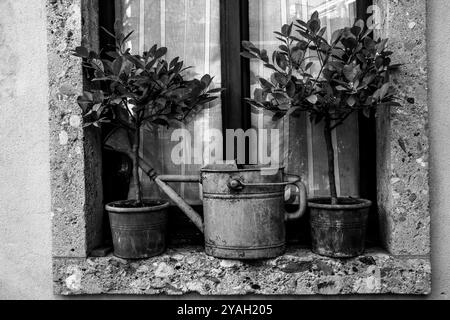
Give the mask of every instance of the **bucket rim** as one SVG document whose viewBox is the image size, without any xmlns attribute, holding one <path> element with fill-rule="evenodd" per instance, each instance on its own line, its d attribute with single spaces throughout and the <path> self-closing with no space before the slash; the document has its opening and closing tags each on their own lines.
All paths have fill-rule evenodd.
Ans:
<svg viewBox="0 0 450 320">
<path fill-rule="evenodd" d="M 129 200 L 115 201 L 110 203 L 105 206 L 105 208 L 108 212 L 117 213 L 146 213 L 158 211 L 166 209 L 171 205 L 168 201 L 160 200 L 154 200 L 144 199 L 144 203 L 146 202 L 150 202 L 159 203 L 156 205 L 152 206 L 148 206 L 140 208 L 134 208 L 128 207 L 130 208 L 117 207 L 113 205 L 115 205 L 123 203 L 128 201 Z"/>
<path fill-rule="evenodd" d="M 333 211 L 340 210 L 353 210 L 366 209 L 372 207 L 372 201 L 366 199 L 352 198 L 339 197 L 339 200 L 349 200 L 349 199 L 353 200 L 358 203 L 352 204 L 340 204 L 336 205 L 326 204 L 317 203 L 317 202 L 330 200 L 330 197 L 319 197 L 313 198 L 308 200 L 308 208 L 318 209 L 335 210 Z"/>
<path fill-rule="evenodd" d="M 224 166 L 223 168 L 215 168 L 211 166 L 207 166 L 201 169 L 202 174 L 203 173 L 227 173 L 248 172 L 261 172 L 266 170 L 268 171 L 273 170 L 280 171 L 284 171 L 286 167 L 281 165 L 272 167 L 264 165 L 246 165 L 241 168 L 242 169 L 236 168 L 228 168 Z"/>
</svg>

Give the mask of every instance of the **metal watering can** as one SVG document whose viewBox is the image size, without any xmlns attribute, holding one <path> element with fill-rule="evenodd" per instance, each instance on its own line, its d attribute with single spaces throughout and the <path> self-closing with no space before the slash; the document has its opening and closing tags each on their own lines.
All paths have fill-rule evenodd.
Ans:
<svg viewBox="0 0 450 320">
<path fill-rule="evenodd" d="M 284 174 L 284 168 L 277 168 L 273 174 L 264 174 L 266 169 L 258 166 L 245 166 L 239 169 L 235 166 L 208 166 L 202 169 L 200 176 L 158 176 L 152 168 L 146 172 L 172 200 L 192 221 L 205 236 L 206 253 L 211 256 L 224 259 L 237 259 L 241 260 L 274 258 L 284 254 L 286 247 L 286 234 L 285 221 L 300 218 L 306 210 L 307 200 L 306 188 L 298 176 Z M 167 183 L 200 183 L 202 187 L 202 194 L 204 209 L 204 219 L 185 202 Z M 300 197 L 300 207 L 295 213 L 287 213 L 285 209 L 285 194 L 286 188 L 292 184 L 298 189 Z"/>
<path fill-rule="evenodd" d="M 159 176 L 147 161 L 140 159 L 140 167 L 192 221 L 205 236 L 206 253 L 217 258 L 242 260 L 249 259 L 262 259 L 273 258 L 283 254 L 286 248 L 286 234 L 285 221 L 299 218 L 304 214 L 307 204 L 307 189 L 298 176 L 285 174 L 284 168 L 271 169 L 270 175 L 263 166 L 244 166 L 240 168 L 236 165 L 207 166 L 201 170 L 200 176 Z M 198 213 L 190 207 L 182 197 L 170 187 L 167 183 L 200 183 L 202 187 L 202 195 L 204 207 L 204 222 Z M 285 194 L 286 188 L 291 185 L 297 186 L 300 197 L 300 205 L 298 210 L 291 215 L 285 211 Z M 126 135 L 117 135 L 109 144 L 110 148 L 128 155 L 133 156 Z"/>
</svg>

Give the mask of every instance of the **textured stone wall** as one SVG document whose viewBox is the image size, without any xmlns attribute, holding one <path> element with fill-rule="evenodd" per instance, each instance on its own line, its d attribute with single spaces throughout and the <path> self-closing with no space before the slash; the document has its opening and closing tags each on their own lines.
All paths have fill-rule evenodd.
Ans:
<svg viewBox="0 0 450 320">
<path fill-rule="evenodd" d="M 389 38 L 391 50 L 395 52 L 393 59 L 396 63 L 403 64 L 400 73 L 395 80 L 403 107 L 395 108 L 380 113 L 378 124 L 378 156 L 379 202 L 382 239 L 386 246 L 392 254 L 401 255 L 429 255 L 430 249 L 429 141 L 427 79 L 426 20 L 426 1 L 420 0 L 397 0 L 389 1 L 384 0 L 375 2 L 385 14 L 382 36 Z"/>
<path fill-rule="evenodd" d="M 102 202 L 101 161 L 100 143 L 95 132 L 83 130 L 82 126 L 81 111 L 76 102 L 76 97 L 82 92 L 84 84 L 81 64 L 81 60 L 71 55 L 71 50 L 82 44 L 87 45 L 98 42 L 98 6 L 95 0 L 71 0 L 57 1 L 47 1 L 48 38 L 50 121 L 52 192 L 53 224 L 53 255 L 59 257 L 84 257 L 96 246 L 101 242 L 101 221 L 103 214 Z"/>
</svg>

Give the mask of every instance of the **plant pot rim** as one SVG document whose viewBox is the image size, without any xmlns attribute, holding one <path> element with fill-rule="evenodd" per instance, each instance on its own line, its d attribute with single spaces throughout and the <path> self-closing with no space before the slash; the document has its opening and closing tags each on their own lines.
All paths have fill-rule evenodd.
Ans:
<svg viewBox="0 0 450 320">
<path fill-rule="evenodd" d="M 315 209 L 338 210 L 353 210 L 366 209 L 372 207 L 372 202 L 366 199 L 348 198 L 340 197 L 339 200 L 348 200 L 350 199 L 358 203 L 353 204 L 343 204 L 333 205 L 329 204 L 317 203 L 318 202 L 326 201 L 330 201 L 330 197 L 321 197 L 317 198 L 313 198 L 308 201 L 308 207 Z"/>
<path fill-rule="evenodd" d="M 161 200 L 160 201 L 156 200 L 144 200 L 144 204 L 146 202 L 154 202 L 155 204 L 154 206 L 148 206 L 139 208 L 127 207 L 129 208 L 123 207 L 118 207 L 114 205 L 126 203 L 128 201 L 126 200 L 123 201 L 118 201 L 112 202 L 106 205 L 105 208 L 107 211 L 115 213 L 146 213 L 158 211 L 165 209 L 167 209 L 170 205 L 171 204 L 167 201 Z"/>
</svg>

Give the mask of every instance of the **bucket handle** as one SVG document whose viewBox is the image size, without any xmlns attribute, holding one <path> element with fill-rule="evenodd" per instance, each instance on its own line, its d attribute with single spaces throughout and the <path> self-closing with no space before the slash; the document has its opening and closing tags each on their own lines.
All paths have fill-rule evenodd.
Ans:
<svg viewBox="0 0 450 320">
<path fill-rule="evenodd" d="M 288 181 L 280 183 L 246 183 L 238 179 L 232 179 L 228 184 L 229 188 L 236 191 L 244 189 L 246 187 L 255 187 L 282 186 L 286 187 L 291 185 L 295 186 L 298 190 L 299 194 L 299 209 L 294 213 L 286 213 L 286 221 L 290 221 L 299 219 L 303 216 L 306 210 L 307 206 L 307 189 L 305 185 L 298 176 L 290 174 L 284 174 L 288 179 Z"/>
<path fill-rule="evenodd" d="M 299 192 L 299 208 L 295 213 L 289 214 L 291 213 L 286 213 L 286 221 L 290 221 L 300 219 L 305 214 L 307 207 L 307 189 L 305 185 L 301 180 L 300 177 L 297 181 L 289 183 L 288 185 L 292 185 L 296 186 Z"/>
</svg>

